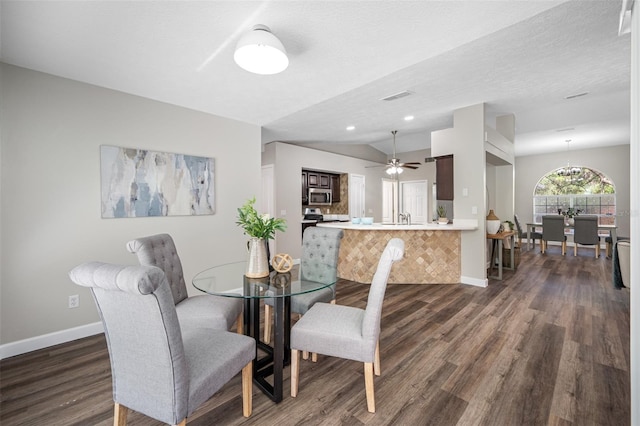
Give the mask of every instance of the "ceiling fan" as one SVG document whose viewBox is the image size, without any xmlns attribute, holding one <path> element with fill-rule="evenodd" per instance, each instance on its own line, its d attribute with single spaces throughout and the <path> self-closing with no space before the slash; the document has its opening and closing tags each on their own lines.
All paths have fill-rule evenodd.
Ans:
<svg viewBox="0 0 640 426">
<path fill-rule="evenodd" d="M 404 163 L 399 160 L 396 156 L 396 145 L 395 138 L 398 130 L 391 131 L 393 138 L 393 156 L 388 162 L 385 166 L 387 168 L 386 173 L 390 175 L 394 175 L 401 174 L 404 168 L 411 169 L 417 169 L 421 162 L 410 162 Z M 379 166 L 370 166 L 373 167 L 381 167 Z"/>
</svg>

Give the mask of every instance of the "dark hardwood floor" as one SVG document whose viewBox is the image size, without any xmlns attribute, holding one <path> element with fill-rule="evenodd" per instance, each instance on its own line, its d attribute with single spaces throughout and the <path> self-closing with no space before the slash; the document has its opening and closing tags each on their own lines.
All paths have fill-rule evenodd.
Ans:
<svg viewBox="0 0 640 426">
<path fill-rule="evenodd" d="M 286 397 L 280 404 L 274 404 L 254 386 L 253 417 L 242 418 L 240 377 L 235 378 L 189 419 L 190 425 L 293 425 L 325 425 L 628 425 L 630 421 L 629 330 L 629 290 L 615 290 L 611 283 L 611 260 L 594 258 L 592 252 L 584 248 L 578 257 L 560 255 L 559 247 L 551 247 L 545 256 L 536 251 L 524 252 L 517 272 L 506 271 L 504 281 L 491 281 L 487 289 L 458 285 L 389 285 L 383 310 L 381 342 L 382 376 L 375 378 L 376 414 L 369 414 L 366 409 L 362 363 L 320 356 L 317 363 L 301 362 L 299 397 L 290 398 L 288 373 L 285 381 Z M 1 396 L 0 419 L 1 425 L 112 425 L 112 401 L 109 359 L 103 334 L 8 359 L 0 363 Z M 341 280 L 338 286 L 337 303 L 365 307 L 368 286 Z M 160 423 L 132 412 L 129 425 L 156 425 Z"/>
</svg>

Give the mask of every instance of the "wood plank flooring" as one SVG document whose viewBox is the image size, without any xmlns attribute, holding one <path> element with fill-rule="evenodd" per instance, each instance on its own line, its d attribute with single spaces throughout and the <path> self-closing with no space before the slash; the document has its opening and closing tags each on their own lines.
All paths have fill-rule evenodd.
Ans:
<svg viewBox="0 0 640 426">
<path fill-rule="evenodd" d="M 487 289 L 458 285 L 389 285 L 383 309 L 381 348 L 382 375 L 375 378 L 376 414 L 367 413 L 362 363 L 320 356 L 317 364 L 301 360 L 299 397 L 290 398 L 288 368 L 285 381 L 285 400 L 275 405 L 254 386 L 253 416 L 248 419 L 242 417 L 240 376 L 233 379 L 189 419 L 189 425 L 365 425 L 628 425 L 630 421 L 629 330 L 629 290 L 615 290 L 611 283 L 611 260 L 594 258 L 588 251 L 577 257 L 560 255 L 560 247 L 551 247 L 547 253 L 523 252 L 517 272 L 506 271 L 503 281 L 491 281 Z M 112 425 L 113 408 L 109 359 L 103 334 L 0 361 L 0 423 L 4 425 Z M 365 307 L 368 286 L 346 281 L 338 282 L 337 303 Z M 137 413 L 130 413 L 129 425 L 156 425 L 161 424 Z"/>
</svg>

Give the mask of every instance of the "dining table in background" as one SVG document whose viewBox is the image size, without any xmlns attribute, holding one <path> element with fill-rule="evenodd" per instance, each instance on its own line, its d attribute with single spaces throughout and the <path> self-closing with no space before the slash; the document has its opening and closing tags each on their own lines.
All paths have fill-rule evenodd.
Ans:
<svg viewBox="0 0 640 426">
<path fill-rule="evenodd" d="M 291 296 L 317 291 L 335 284 L 335 282 L 325 283 L 299 279 L 299 267 L 295 272 L 280 273 L 272 272 L 265 278 L 249 278 L 245 276 L 247 262 L 243 261 L 220 265 L 204 270 L 193 277 L 192 284 L 196 289 L 215 296 L 240 298 L 244 299 L 244 333 L 256 340 L 256 357 L 254 361 L 253 378 L 255 384 L 271 399 L 277 403 L 283 400 L 283 368 L 290 363 Z M 260 301 L 266 298 L 274 298 L 274 333 L 273 346 L 260 341 Z M 269 383 L 266 379 L 273 375 L 273 383 Z M 259 350 L 267 355 L 258 357 Z"/>
<path fill-rule="evenodd" d="M 617 231 L 616 233 L 617 225 L 610 225 L 598 224 L 598 231 L 608 231 L 614 246 L 617 240 Z M 530 251 L 531 233 L 534 232 L 538 228 L 542 229 L 543 227 L 542 223 L 527 223 L 527 251 Z M 572 225 L 566 224 L 564 229 L 572 229 L 575 227 Z"/>
</svg>

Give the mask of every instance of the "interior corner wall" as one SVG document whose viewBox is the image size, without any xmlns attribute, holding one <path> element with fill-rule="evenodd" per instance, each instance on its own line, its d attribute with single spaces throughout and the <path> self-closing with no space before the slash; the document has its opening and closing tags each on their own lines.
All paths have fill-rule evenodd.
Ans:
<svg viewBox="0 0 640 426">
<path fill-rule="evenodd" d="M 454 154 L 454 219 L 473 219 L 478 221 L 478 229 L 471 231 L 463 231 L 461 242 L 461 276 L 477 281 L 486 280 L 486 262 L 485 258 L 486 234 L 485 224 L 486 212 L 486 168 L 484 134 L 485 112 L 485 104 L 479 104 L 459 109 L 454 112 L 454 132 L 452 132 Z M 462 195 L 465 188 L 467 189 L 466 195 Z M 474 207 L 478 213 L 473 214 Z"/>
<path fill-rule="evenodd" d="M 630 145 L 620 145 L 609 147 L 580 150 L 570 150 L 570 161 L 572 165 L 588 167 L 603 173 L 613 181 L 616 189 L 617 235 L 629 237 L 630 233 L 630 168 L 629 164 L 630 152 Z M 515 174 L 515 211 L 523 223 L 531 222 L 533 215 L 533 194 L 535 187 L 540 179 L 549 172 L 566 165 L 567 160 L 566 153 L 556 153 L 516 157 Z"/>
<path fill-rule="evenodd" d="M 80 263 L 93 260 L 136 265 L 137 259 L 125 249 L 126 242 L 137 237 L 166 232 L 173 236 L 182 261 L 189 293 L 199 293 L 190 284 L 194 274 L 213 265 L 246 258 L 243 231 L 235 225 L 237 209 L 248 198 L 260 194 L 261 152 L 260 127 L 86 84 L 0 63 L 1 196 L 2 212 L 1 221 L 0 346 L 97 322 L 99 318 L 89 291 L 73 284 L 68 277 L 68 271 Z M 100 145 L 104 144 L 209 157 L 215 158 L 215 215 L 102 219 L 100 192 Z M 68 309 L 68 296 L 80 294 L 80 307 Z"/>
</svg>

